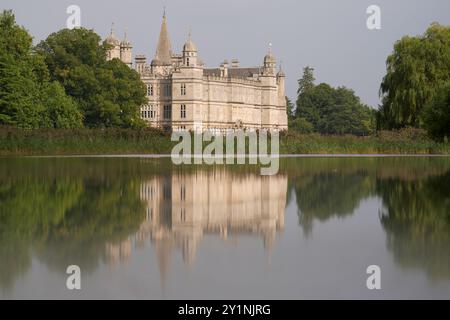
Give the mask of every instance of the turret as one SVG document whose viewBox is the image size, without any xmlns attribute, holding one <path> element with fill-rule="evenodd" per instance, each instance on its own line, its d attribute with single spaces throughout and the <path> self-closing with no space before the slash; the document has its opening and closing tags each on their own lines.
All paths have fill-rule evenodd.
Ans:
<svg viewBox="0 0 450 320">
<path fill-rule="evenodd" d="M 186 66 L 190 67 L 194 67 L 198 65 L 197 49 L 196 45 L 192 42 L 191 38 L 191 34 L 189 31 L 188 41 L 184 44 L 183 49 L 183 65 Z"/>
<path fill-rule="evenodd" d="M 105 41 L 110 47 L 107 52 L 107 60 L 111 60 L 115 58 L 121 59 L 121 53 L 120 42 L 117 38 L 114 33 L 114 22 L 112 25 L 110 34 L 108 36 Z"/>
<path fill-rule="evenodd" d="M 268 54 L 264 57 L 263 72 L 266 75 L 275 75 L 276 65 L 276 60 L 271 51 L 271 44 L 269 44 L 269 49 Z"/>
<path fill-rule="evenodd" d="M 132 46 L 130 42 L 128 41 L 127 36 L 127 32 L 125 31 L 123 40 L 120 44 L 120 59 L 131 68 L 132 66 Z"/>
</svg>

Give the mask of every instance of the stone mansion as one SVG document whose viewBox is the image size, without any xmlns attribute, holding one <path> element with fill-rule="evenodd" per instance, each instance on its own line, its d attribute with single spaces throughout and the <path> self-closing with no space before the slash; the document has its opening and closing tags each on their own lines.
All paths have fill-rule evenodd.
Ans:
<svg viewBox="0 0 450 320">
<path fill-rule="evenodd" d="M 233 59 L 230 64 L 226 60 L 217 68 L 206 68 L 198 55 L 198 51 L 190 36 L 184 46 L 181 54 L 176 54 L 172 52 L 167 26 L 167 19 L 164 13 L 155 56 L 148 65 L 145 55 L 136 55 L 134 67 L 147 87 L 148 104 L 141 107 L 141 116 L 150 126 L 171 130 L 192 130 L 198 132 L 209 130 L 216 132 L 225 132 L 235 129 L 253 130 L 257 129 L 282 130 L 287 130 L 287 116 L 285 96 L 285 76 L 282 70 L 276 71 L 276 60 L 270 50 L 264 58 L 262 67 L 240 67 L 237 59 Z M 132 44 L 127 40 L 126 33 L 124 41 L 118 41 L 112 29 L 110 34 L 105 41 L 113 47 L 108 53 L 108 59 L 118 58 L 132 68 Z"/>
</svg>

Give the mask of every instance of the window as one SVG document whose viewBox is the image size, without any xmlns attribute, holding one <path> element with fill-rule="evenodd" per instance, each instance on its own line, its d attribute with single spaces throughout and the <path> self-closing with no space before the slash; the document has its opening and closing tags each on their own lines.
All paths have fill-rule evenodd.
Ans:
<svg viewBox="0 0 450 320">
<path fill-rule="evenodd" d="M 184 222 L 186 221 L 186 215 L 185 208 L 181 208 L 180 217 L 181 221 Z"/>
<path fill-rule="evenodd" d="M 186 95 L 186 84 L 182 83 L 184 84 L 181 84 L 181 95 Z"/>
<path fill-rule="evenodd" d="M 156 117 L 156 112 L 153 105 L 147 106 L 149 105 L 146 105 L 141 108 L 141 118 L 146 119 L 152 119 Z"/>
<path fill-rule="evenodd" d="M 171 96 L 171 86 L 170 84 L 166 84 L 164 87 L 164 95 L 168 97 L 169 96 Z"/>
<path fill-rule="evenodd" d="M 171 119 L 171 105 L 164 105 L 164 119 Z"/>
<path fill-rule="evenodd" d="M 154 106 L 152 104 L 150 107 L 149 114 L 149 118 L 153 119 L 154 117 L 155 119 L 156 113 L 154 110 Z"/>
<path fill-rule="evenodd" d="M 189 66 L 190 64 L 189 56 L 186 60 L 186 65 Z"/>
<path fill-rule="evenodd" d="M 186 119 L 186 105 L 182 104 L 180 110 L 180 117 L 184 119 L 185 117 Z"/>
<path fill-rule="evenodd" d="M 153 86 L 152 84 L 148 84 L 147 87 L 147 95 L 149 96 L 153 96 Z"/>
</svg>

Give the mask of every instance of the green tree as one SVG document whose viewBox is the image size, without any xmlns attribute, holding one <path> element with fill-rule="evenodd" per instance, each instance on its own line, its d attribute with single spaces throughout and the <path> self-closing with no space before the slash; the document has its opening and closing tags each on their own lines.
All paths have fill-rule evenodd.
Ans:
<svg viewBox="0 0 450 320">
<path fill-rule="evenodd" d="M 46 106 L 45 113 L 42 117 L 47 124 L 46 127 L 63 128 L 78 128 L 83 126 L 82 119 L 82 114 L 73 99 L 65 93 L 64 89 L 59 82 L 53 81 L 44 87 L 42 91 L 42 95 L 41 99 Z"/>
<path fill-rule="evenodd" d="M 291 130 L 297 132 L 301 134 L 306 134 L 313 133 L 314 129 L 313 125 L 304 118 L 300 117 L 295 117 L 297 118 L 289 119 L 289 130 Z"/>
<path fill-rule="evenodd" d="M 304 75 L 299 82 L 296 116 L 302 118 L 313 126 L 314 131 L 324 134 L 344 134 L 367 135 L 373 132 L 374 122 L 374 113 L 370 107 L 361 103 L 360 99 L 355 95 L 354 91 L 343 87 L 334 88 L 324 82 L 316 86 L 309 80 L 314 79 L 311 68 L 304 72 Z"/>
<path fill-rule="evenodd" d="M 448 82 L 442 85 L 437 91 L 434 97 L 427 105 L 424 109 L 423 113 L 424 127 L 432 137 L 438 140 L 442 140 L 446 138 L 450 138 L 450 80 Z"/>
<path fill-rule="evenodd" d="M 77 127 L 81 126 L 80 114 L 76 106 L 65 93 L 63 89 L 49 79 L 49 73 L 42 56 L 36 53 L 32 45 L 32 38 L 24 28 L 17 25 L 14 16 L 11 11 L 3 11 L 0 15 L 0 124 L 16 126 L 22 128 L 55 127 Z"/>
<path fill-rule="evenodd" d="M 287 95 L 285 98 L 286 100 L 286 106 L 288 118 L 289 119 L 293 118 L 295 115 L 294 105 Z"/>
<path fill-rule="evenodd" d="M 17 25 L 14 16 L 11 11 L 3 11 L 0 15 L 0 123 L 10 125 L 28 128 L 39 127 L 41 123 L 39 118 L 44 108 L 39 102 L 39 82 L 45 75 L 45 64 L 41 64 L 41 60 L 36 56 L 32 54 L 32 38 L 24 28 Z"/>
<path fill-rule="evenodd" d="M 304 66 L 302 78 L 301 77 L 298 81 L 298 87 L 297 94 L 300 95 L 306 92 L 314 87 L 314 83 L 315 79 L 313 73 L 314 69 L 312 67 L 306 66 L 305 68 Z"/>
<path fill-rule="evenodd" d="M 52 79 L 61 83 L 67 93 L 77 102 L 83 113 L 84 125 L 91 127 L 110 127 L 114 126 L 125 127 L 137 127 L 144 125 L 139 116 L 139 107 L 147 101 L 145 87 L 136 71 L 131 69 L 119 60 L 106 61 L 106 52 L 109 46 L 105 43 L 101 43 L 101 38 L 94 31 L 81 28 L 71 29 L 64 29 L 52 34 L 37 46 L 38 50 L 45 58 Z"/>
<path fill-rule="evenodd" d="M 380 94 L 382 101 L 378 116 L 378 127 L 388 129 L 399 128 L 408 126 L 421 127 L 421 110 L 432 100 L 435 93 L 440 84 L 450 79 L 450 27 L 442 26 L 434 22 L 422 36 L 414 37 L 405 36 L 394 45 L 394 51 L 386 60 L 387 72 L 380 85 Z"/>
</svg>

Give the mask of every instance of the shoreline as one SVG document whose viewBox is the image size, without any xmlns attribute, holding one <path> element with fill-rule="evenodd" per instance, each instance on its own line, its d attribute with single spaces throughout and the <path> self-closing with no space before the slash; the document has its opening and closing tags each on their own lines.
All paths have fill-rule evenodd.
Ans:
<svg viewBox="0 0 450 320">
<path fill-rule="evenodd" d="M 285 158 L 382 158 L 405 157 L 450 157 L 450 154 L 277 154 L 271 154 L 270 157 Z M 74 154 L 75 155 L 0 155 L 0 158 L 140 158 L 163 159 L 171 158 L 171 154 L 82 154 L 78 155 Z M 198 156 L 187 155 L 183 157 L 199 158 Z M 201 156 L 200 158 L 216 158 L 214 157 L 207 157 Z M 250 158 L 250 155 L 245 155 L 244 158 Z M 230 157 L 221 157 L 225 159 Z M 242 157 L 235 157 L 237 158 L 243 158 Z"/>
</svg>

